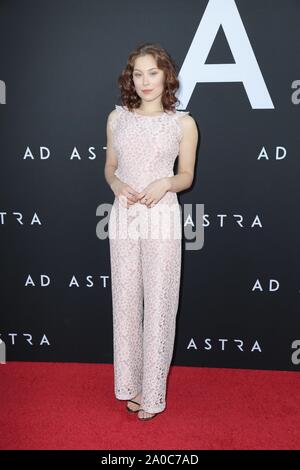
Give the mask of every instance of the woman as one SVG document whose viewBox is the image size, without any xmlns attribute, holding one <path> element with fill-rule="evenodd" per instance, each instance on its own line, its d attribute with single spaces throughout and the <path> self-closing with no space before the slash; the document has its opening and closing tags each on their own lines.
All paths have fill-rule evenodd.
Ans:
<svg viewBox="0 0 300 470">
<path fill-rule="evenodd" d="M 152 419 L 166 408 L 166 383 L 173 352 L 180 283 L 181 257 L 181 214 L 176 193 L 189 188 L 193 181 L 198 132 L 194 119 L 185 112 L 177 111 L 174 106 L 177 100 L 175 94 L 179 86 L 174 63 L 168 53 L 160 45 L 147 43 L 141 46 L 129 56 L 127 64 L 119 78 L 122 106 L 117 105 L 107 118 L 107 152 L 105 168 L 105 177 L 115 196 L 109 220 L 109 241 L 110 245 L 113 317 L 115 394 L 117 399 L 127 400 L 127 411 L 138 412 L 138 418 L 142 420 Z M 178 174 L 174 175 L 173 168 L 177 155 L 179 155 Z"/>
</svg>

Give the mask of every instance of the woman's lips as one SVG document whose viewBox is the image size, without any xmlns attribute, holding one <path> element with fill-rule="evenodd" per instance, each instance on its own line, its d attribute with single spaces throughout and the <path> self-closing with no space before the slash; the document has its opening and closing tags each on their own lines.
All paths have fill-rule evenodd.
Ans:
<svg viewBox="0 0 300 470">
<path fill-rule="evenodd" d="M 153 91 L 154 90 L 149 90 L 145 89 L 147 90 L 142 90 L 143 93 L 148 93 Z"/>
</svg>

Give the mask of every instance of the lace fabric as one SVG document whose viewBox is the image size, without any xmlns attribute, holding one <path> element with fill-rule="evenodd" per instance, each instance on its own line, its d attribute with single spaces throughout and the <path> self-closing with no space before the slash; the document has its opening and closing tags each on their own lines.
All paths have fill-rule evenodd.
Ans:
<svg viewBox="0 0 300 470">
<path fill-rule="evenodd" d="M 115 397 L 122 400 L 133 398 L 142 391 L 141 408 L 150 413 L 162 412 L 166 406 L 166 385 L 173 353 L 176 327 L 175 326 L 178 307 L 181 270 L 181 212 L 176 193 L 168 191 L 154 207 L 150 208 L 140 203 L 133 204 L 127 209 L 115 198 L 109 220 L 109 235 L 113 316 L 114 384 Z M 113 144 L 118 160 L 118 167 L 115 173 L 120 179 L 139 192 L 154 180 L 168 176 L 173 176 L 173 166 L 179 151 L 179 145 L 182 138 L 181 116 L 190 113 L 181 111 L 164 113 L 154 116 L 149 116 L 129 111 L 126 107 L 115 105 L 117 112 L 110 123 L 113 139 Z M 152 230 L 159 235 L 151 239 Z M 135 230 L 130 230 L 133 222 Z"/>
</svg>

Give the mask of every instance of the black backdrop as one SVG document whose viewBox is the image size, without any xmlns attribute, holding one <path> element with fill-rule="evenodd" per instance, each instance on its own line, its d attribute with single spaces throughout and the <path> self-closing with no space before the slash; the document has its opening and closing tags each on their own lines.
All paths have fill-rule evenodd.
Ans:
<svg viewBox="0 0 300 470">
<path fill-rule="evenodd" d="M 6 343 L 6 361 L 59 361 L 113 363 L 109 241 L 97 237 L 97 225 L 106 221 L 108 214 L 101 215 L 103 205 L 112 204 L 114 196 L 104 178 L 106 119 L 115 104 L 120 104 L 117 78 L 131 50 L 143 42 L 157 42 L 167 49 L 178 65 L 183 90 L 192 85 L 191 96 L 181 93 L 182 109 L 188 109 L 197 123 L 200 135 L 194 183 L 189 190 L 179 194 L 180 204 L 190 204 L 190 218 L 198 229 L 204 223 L 204 246 L 200 249 L 187 249 L 187 239 L 183 240 L 182 282 L 173 363 L 179 365 L 289 370 L 298 370 L 300 361 L 299 297 L 300 293 L 299 240 L 299 170 L 300 34 L 299 27 L 300 3 L 296 0 L 222 0 L 152 1 L 150 6 L 142 2 L 58 0 L 51 1 L 0 1 L 1 68 L 0 142 L 1 198 L 0 204 L 1 296 L 0 338 Z M 205 64 L 236 64 L 236 47 L 244 45 L 232 11 L 235 5 L 252 52 L 273 106 L 254 106 L 243 81 L 223 78 L 219 67 L 207 78 Z M 241 66 L 257 100 L 263 101 L 246 57 Z M 204 209 L 204 220 L 196 220 L 196 205 Z M 203 48 L 208 46 L 203 37 L 212 43 L 203 59 Z M 224 27 L 214 25 L 224 17 Z"/>
</svg>

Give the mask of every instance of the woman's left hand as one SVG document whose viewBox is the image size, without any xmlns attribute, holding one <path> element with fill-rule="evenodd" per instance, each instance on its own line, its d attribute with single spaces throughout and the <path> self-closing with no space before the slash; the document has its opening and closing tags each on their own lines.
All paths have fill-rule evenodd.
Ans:
<svg viewBox="0 0 300 470">
<path fill-rule="evenodd" d="M 153 207 L 165 194 L 168 190 L 168 183 L 166 178 L 162 178 L 157 180 L 156 180 L 149 184 L 144 190 L 139 193 L 138 194 L 138 198 L 140 203 L 144 204 L 148 207 Z"/>
</svg>

